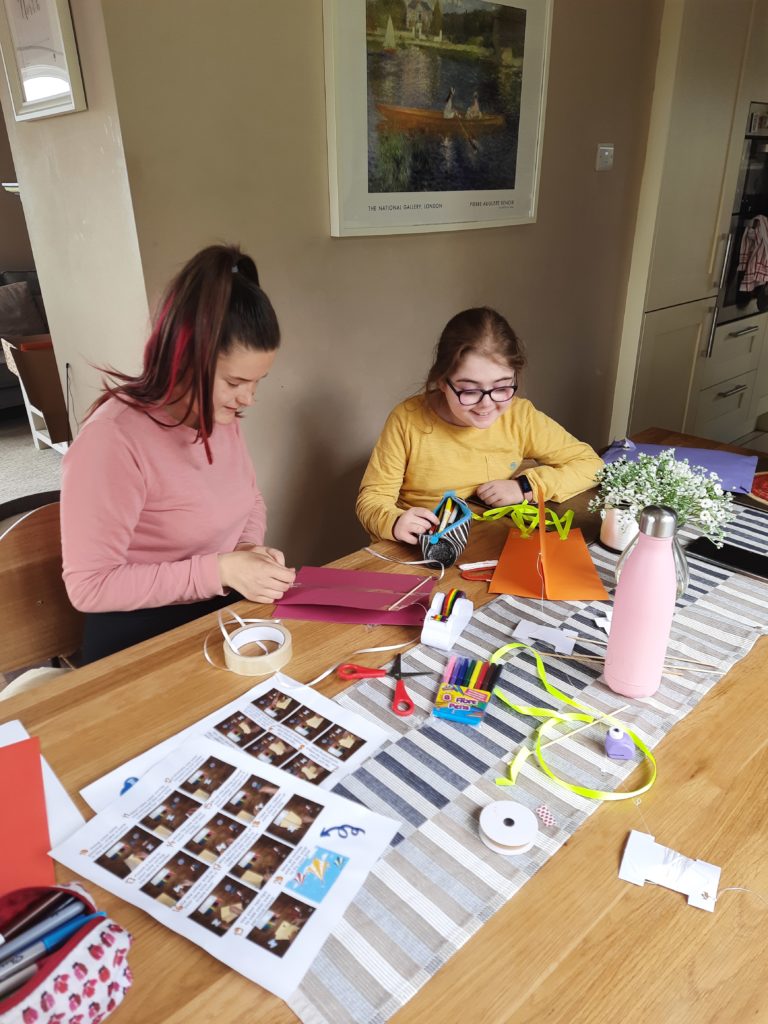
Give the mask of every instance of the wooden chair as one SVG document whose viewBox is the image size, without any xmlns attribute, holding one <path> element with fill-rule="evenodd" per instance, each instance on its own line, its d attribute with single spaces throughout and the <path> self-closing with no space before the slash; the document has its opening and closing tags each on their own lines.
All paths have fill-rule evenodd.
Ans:
<svg viewBox="0 0 768 1024">
<path fill-rule="evenodd" d="M 82 636 L 83 616 L 71 606 L 62 578 L 62 553 L 58 503 L 51 503 L 29 511 L 0 535 L 0 673 L 35 665 L 55 657 L 67 657 L 79 648 Z"/>
</svg>

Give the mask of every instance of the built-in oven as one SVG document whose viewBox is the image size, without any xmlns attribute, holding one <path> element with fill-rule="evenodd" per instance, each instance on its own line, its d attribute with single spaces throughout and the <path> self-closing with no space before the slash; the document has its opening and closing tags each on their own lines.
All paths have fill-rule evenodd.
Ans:
<svg viewBox="0 0 768 1024">
<path fill-rule="evenodd" d="M 722 268 L 716 323 L 725 323 L 768 311 L 768 103 L 755 102 L 750 105 L 746 133 L 743 142 L 739 174 Z"/>
</svg>

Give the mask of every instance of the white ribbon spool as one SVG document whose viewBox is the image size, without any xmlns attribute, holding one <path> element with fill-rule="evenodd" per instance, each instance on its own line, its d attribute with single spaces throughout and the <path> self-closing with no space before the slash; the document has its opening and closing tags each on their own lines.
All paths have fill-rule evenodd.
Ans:
<svg viewBox="0 0 768 1024">
<path fill-rule="evenodd" d="M 484 844 L 495 852 L 507 856 L 525 853 L 532 848 L 538 835 L 538 822 L 533 812 L 523 805 L 513 801 L 498 800 L 488 804 L 481 812 L 479 821 L 480 837 Z"/>
<path fill-rule="evenodd" d="M 292 640 L 290 632 L 283 626 L 273 620 L 243 619 L 234 612 L 228 611 L 232 619 L 240 624 L 232 633 L 228 632 L 220 611 L 219 626 L 224 638 L 223 650 L 226 667 L 232 672 L 245 676 L 264 676 L 273 674 L 285 666 L 292 658 Z M 262 649 L 263 654 L 243 654 L 242 650 L 253 643 Z M 209 663 L 217 667 L 208 654 L 206 637 L 204 654 Z M 273 643 L 278 645 L 276 649 L 271 651 L 267 648 L 266 643 Z"/>
</svg>

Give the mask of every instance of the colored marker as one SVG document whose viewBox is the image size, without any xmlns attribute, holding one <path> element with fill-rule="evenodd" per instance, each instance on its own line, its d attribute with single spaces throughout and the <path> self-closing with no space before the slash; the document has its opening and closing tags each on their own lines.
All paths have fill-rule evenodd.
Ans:
<svg viewBox="0 0 768 1024">
<path fill-rule="evenodd" d="M 70 902 L 55 913 L 19 934 L 1 947 L 2 954 L 1 967 L 7 959 L 48 933 L 83 913 L 85 906 L 79 899 L 70 898 Z"/>
<path fill-rule="evenodd" d="M 456 656 L 452 655 L 447 662 L 444 670 L 443 677 L 442 681 L 445 683 L 450 681 L 456 660 Z"/>
<path fill-rule="evenodd" d="M 481 671 L 478 678 L 475 683 L 475 688 L 486 690 L 486 680 L 491 667 L 489 662 L 482 662 Z"/>
<path fill-rule="evenodd" d="M 490 672 L 487 678 L 486 688 L 492 693 L 497 681 L 503 670 L 503 664 L 499 663 L 494 663 Z"/>
<path fill-rule="evenodd" d="M 474 661 L 469 684 L 471 688 L 476 688 L 480 676 L 483 668 L 483 662 L 479 661 Z"/>
<path fill-rule="evenodd" d="M 0 982 L 9 978 L 22 968 L 34 963 L 56 947 L 62 944 L 86 923 L 97 918 L 103 918 L 107 916 L 103 910 L 92 914 L 79 916 L 44 936 L 39 940 L 21 950 L 9 959 L 3 961 L 0 965 Z"/>
<path fill-rule="evenodd" d="M 68 903 L 71 898 L 71 893 L 60 891 L 55 891 L 46 894 L 32 903 L 21 913 L 7 924 L 0 936 L 0 947 L 26 928 L 30 927 L 42 918 L 45 914 L 51 915 Z M 0 950 L 0 955 L 5 951 Z"/>
<path fill-rule="evenodd" d="M 454 686 L 458 685 L 463 673 L 463 659 L 459 657 L 455 659 L 455 660 L 449 685 Z"/>
<path fill-rule="evenodd" d="M 474 663 L 473 659 L 465 659 L 463 669 L 462 679 L 460 681 L 460 685 L 465 687 L 469 686 Z"/>
</svg>

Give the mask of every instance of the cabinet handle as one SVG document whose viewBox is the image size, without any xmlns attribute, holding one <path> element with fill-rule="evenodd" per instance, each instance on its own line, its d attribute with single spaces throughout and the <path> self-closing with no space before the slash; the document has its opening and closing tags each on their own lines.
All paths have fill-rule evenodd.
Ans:
<svg viewBox="0 0 768 1024">
<path fill-rule="evenodd" d="M 747 390 L 748 385 L 746 384 L 735 385 L 735 386 L 728 390 L 723 392 L 718 392 L 717 399 L 731 397 Z"/>
<path fill-rule="evenodd" d="M 740 330 L 736 331 L 729 332 L 727 336 L 730 338 L 736 338 L 755 333 L 760 329 L 758 324 L 753 326 L 747 327 Z"/>
<path fill-rule="evenodd" d="M 722 290 L 727 270 L 730 253 L 733 242 L 733 231 L 726 235 L 722 235 L 720 239 L 726 239 L 722 265 L 718 279 L 713 282 L 713 287 L 715 287 L 720 291 Z"/>
<path fill-rule="evenodd" d="M 715 334 L 717 325 L 717 316 L 718 308 L 716 304 L 714 307 L 710 307 L 709 311 L 712 315 L 711 325 L 710 326 L 706 349 L 703 354 L 703 358 L 711 358 L 713 354 Z"/>
</svg>

